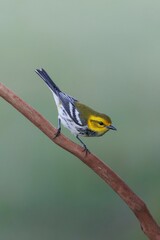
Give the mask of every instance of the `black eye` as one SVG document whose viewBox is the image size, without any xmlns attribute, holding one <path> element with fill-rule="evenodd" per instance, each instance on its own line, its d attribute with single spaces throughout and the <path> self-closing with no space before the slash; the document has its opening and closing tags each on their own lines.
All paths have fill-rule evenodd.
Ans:
<svg viewBox="0 0 160 240">
<path fill-rule="evenodd" d="M 103 126 L 105 124 L 101 121 L 100 120 L 99 125 Z"/>
</svg>

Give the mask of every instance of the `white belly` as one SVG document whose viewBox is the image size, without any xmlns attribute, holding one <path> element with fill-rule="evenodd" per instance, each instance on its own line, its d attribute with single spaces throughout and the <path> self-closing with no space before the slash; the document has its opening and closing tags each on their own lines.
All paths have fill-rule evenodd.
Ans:
<svg viewBox="0 0 160 240">
<path fill-rule="evenodd" d="M 75 135 L 79 135 L 79 128 L 81 128 L 81 126 L 80 126 L 73 121 L 64 108 L 61 102 L 60 102 L 58 97 L 53 93 L 54 98 L 57 106 L 58 112 L 58 116 L 61 121 L 61 122 L 63 125 L 65 127 L 70 130 L 71 133 Z"/>
<path fill-rule="evenodd" d="M 78 128 L 80 127 L 73 121 L 65 110 L 60 107 L 59 107 L 58 111 L 59 115 L 60 120 L 61 118 L 61 123 L 62 123 L 64 127 L 68 128 L 71 132 L 72 134 L 77 135 L 79 134 Z"/>
</svg>

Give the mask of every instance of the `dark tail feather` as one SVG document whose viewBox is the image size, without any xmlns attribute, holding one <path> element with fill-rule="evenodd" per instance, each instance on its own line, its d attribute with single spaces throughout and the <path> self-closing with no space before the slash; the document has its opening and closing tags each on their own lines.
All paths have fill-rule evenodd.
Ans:
<svg viewBox="0 0 160 240">
<path fill-rule="evenodd" d="M 47 73 L 43 68 L 39 69 L 36 69 L 35 71 L 45 82 L 52 91 L 56 93 L 58 92 L 62 92 L 61 91 L 57 86 L 52 80 Z"/>
</svg>

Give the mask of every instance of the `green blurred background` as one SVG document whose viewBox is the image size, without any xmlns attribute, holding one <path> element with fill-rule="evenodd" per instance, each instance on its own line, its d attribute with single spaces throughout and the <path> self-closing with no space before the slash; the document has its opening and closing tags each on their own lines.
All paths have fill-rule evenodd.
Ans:
<svg viewBox="0 0 160 240">
<path fill-rule="evenodd" d="M 160 0 L 147 0 L 122 1 L 104 0 L 97 1 L 91 0 L 67 0 L 40 0 L 16 1 L 0 0 L 0 31 L 1 41 L 0 48 L 1 68 L 0 81 L 10 88 L 57 126 L 57 111 L 51 93 L 40 78 L 33 72 L 36 67 L 44 67 L 63 90 L 99 111 L 106 113 L 111 117 L 118 131 L 109 133 L 100 138 L 83 139 L 90 150 L 102 159 L 127 182 L 132 189 L 144 200 L 156 220 L 160 223 L 160 158 L 160 130 L 158 126 L 160 121 L 160 66 Z M 138 221 L 126 205 L 105 183 L 80 161 L 54 144 L 42 133 L 6 102 L 1 99 L 0 104 L 0 228 L 0 239 L 7 240 L 49 239 L 68 240 L 104 240 L 129 240 L 142 240 L 146 239 L 140 228 Z M 63 133 L 76 142 L 74 137 L 64 128 Z"/>
</svg>

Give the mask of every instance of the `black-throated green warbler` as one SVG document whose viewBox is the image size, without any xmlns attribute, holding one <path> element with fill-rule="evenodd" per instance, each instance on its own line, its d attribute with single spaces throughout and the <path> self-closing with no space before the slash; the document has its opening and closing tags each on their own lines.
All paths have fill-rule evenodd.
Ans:
<svg viewBox="0 0 160 240">
<path fill-rule="evenodd" d="M 61 123 L 72 132 L 81 143 L 83 146 L 85 151 L 88 152 L 88 150 L 86 146 L 83 142 L 79 137 L 80 136 L 93 137 L 101 136 L 111 129 L 112 130 L 116 130 L 116 129 L 112 124 L 110 117 L 104 114 L 95 111 L 89 107 L 79 102 L 79 101 L 63 92 L 62 92 L 52 80 L 44 69 L 36 69 L 36 73 L 43 79 L 51 91 L 55 100 L 57 106 L 58 112 L 58 127 L 57 134 L 54 136 L 56 137 L 60 134 L 61 128 Z"/>
</svg>

